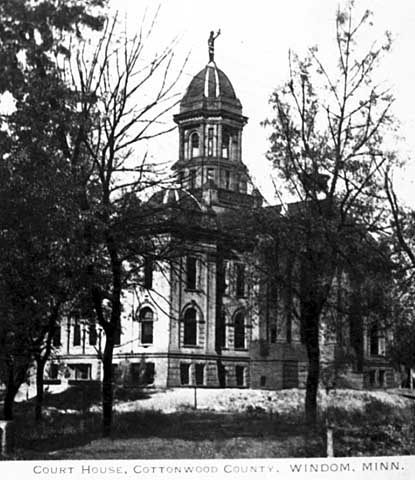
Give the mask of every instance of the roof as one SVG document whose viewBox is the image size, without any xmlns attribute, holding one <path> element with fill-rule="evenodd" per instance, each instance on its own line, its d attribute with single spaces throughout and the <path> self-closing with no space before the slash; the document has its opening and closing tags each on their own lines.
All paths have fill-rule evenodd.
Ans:
<svg viewBox="0 0 415 480">
<path fill-rule="evenodd" d="M 210 62 L 192 79 L 180 104 L 180 113 L 192 110 L 204 109 L 217 110 L 228 110 L 234 113 L 242 114 L 242 106 L 229 79 L 223 71 L 218 68 L 214 62 Z"/>
</svg>

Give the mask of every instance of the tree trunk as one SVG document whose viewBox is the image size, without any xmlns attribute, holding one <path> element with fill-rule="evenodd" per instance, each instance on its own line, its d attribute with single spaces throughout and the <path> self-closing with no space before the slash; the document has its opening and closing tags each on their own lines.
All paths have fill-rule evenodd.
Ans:
<svg viewBox="0 0 415 480">
<path fill-rule="evenodd" d="M 44 388 L 44 378 L 43 380 L 45 362 L 42 358 L 36 358 L 36 388 L 35 411 L 35 420 L 39 423 L 42 419 L 43 410 Z"/>
<path fill-rule="evenodd" d="M 112 427 L 113 405 L 113 374 L 112 370 L 113 350 L 113 334 L 107 333 L 105 346 L 103 356 L 103 373 L 102 396 L 103 418 L 103 436 L 105 437 L 110 436 Z"/>
<path fill-rule="evenodd" d="M 13 416 L 14 398 L 17 392 L 17 389 L 12 388 L 14 389 L 7 388 L 7 391 L 4 400 L 4 405 L 3 412 L 5 421 L 6 420 L 13 420 Z"/>
<path fill-rule="evenodd" d="M 305 415 L 306 423 L 311 426 L 315 425 L 317 421 L 317 398 L 320 370 L 320 359 L 319 336 L 319 315 L 314 312 L 310 311 L 306 313 L 306 317 L 304 322 L 306 326 L 305 337 L 308 359 L 308 371 L 306 387 L 305 408 Z"/>
<path fill-rule="evenodd" d="M 5 420 L 13 420 L 13 415 L 14 399 L 16 395 L 20 385 L 16 386 L 14 379 L 14 368 L 15 367 L 11 366 L 9 371 L 8 380 L 6 386 L 6 395 L 5 393 L 3 412 Z"/>
</svg>

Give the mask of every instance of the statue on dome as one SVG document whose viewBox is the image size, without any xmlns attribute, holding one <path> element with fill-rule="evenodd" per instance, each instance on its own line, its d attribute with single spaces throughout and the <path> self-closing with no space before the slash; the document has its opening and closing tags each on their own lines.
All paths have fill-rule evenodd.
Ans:
<svg viewBox="0 0 415 480">
<path fill-rule="evenodd" d="M 220 28 L 215 35 L 214 31 L 211 31 L 210 34 L 208 41 L 209 61 L 210 62 L 214 62 L 214 43 L 216 39 L 220 34 L 221 33 Z"/>
</svg>

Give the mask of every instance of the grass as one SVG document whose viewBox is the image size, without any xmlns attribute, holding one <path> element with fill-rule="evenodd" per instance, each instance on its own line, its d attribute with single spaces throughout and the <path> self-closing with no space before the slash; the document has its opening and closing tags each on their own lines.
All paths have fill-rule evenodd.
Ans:
<svg viewBox="0 0 415 480">
<path fill-rule="evenodd" d="M 116 411 L 114 415 L 114 426 L 111 438 L 101 439 L 101 414 L 95 409 L 88 411 L 89 407 L 97 403 L 100 395 L 99 386 L 90 387 L 85 391 L 83 386 L 75 386 L 57 395 L 47 395 L 45 402 L 47 414 L 41 424 L 36 424 L 33 419 L 33 406 L 31 401 L 16 405 L 16 451 L 15 458 L 22 459 L 181 458 L 226 458 L 303 457 L 324 456 L 324 430 L 320 427 L 310 432 L 303 423 L 298 393 L 293 391 L 291 406 L 278 413 L 260 406 L 252 407 L 252 398 L 249 391 L 243 392 L 248 402 L 237 411 L 192 410 L 186 404 L 173 413 L 165 413 L 155 410 Z M 335 456 L 382 455 L 409 455 L 415 453 L 415 431 L 413 402 L 409 400 L 402 401 L 386 394 L 376 396 L 362 392 L 337 392 L 336 400 L 326 411 L 328 420 L 334 422 Z M 119 390 L 117 404 L 144 398 L 148 398 L 150 394 L 141 391 Z M 284 391 L 284 400 L 290 397 L 290 392 Z"/>
</svg>

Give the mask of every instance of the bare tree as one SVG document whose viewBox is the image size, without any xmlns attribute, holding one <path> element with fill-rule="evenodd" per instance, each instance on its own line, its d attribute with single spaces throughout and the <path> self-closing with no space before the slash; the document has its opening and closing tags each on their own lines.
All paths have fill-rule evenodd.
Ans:
<svg viewBox="0 0 415 480">
<path fill-rule="evenodd" d="M 371 235 L 381 235 L 385 222 L 385 210 L 383 190 L 383 169 L 394 160 L 385 145 L 386 132 L 394 126 L 390 110 L 393 103 L 393 97 L 388 89 L 374 81 L 375 70 L 384 53 L 389 51 L 391 44 L 390 34 L 386 33 L 384 41 L 370 43 L 365 50 L 365 31 L 370 25 L 371 12 L 367 11 L 358 18 L 352 1 L 347 9 L 337 11 L 336 24 L 337 63 L 332 69 L 320 59 L 317 48 L 311 48 L 307 57 L 302 60 L 290 52 L 289 61 L 290 76 L 287 83 L 275 91 L 270 100 L 276 116 L 264 123 L 271 129 L 269 158 L 290 190 L 300 201 L 286 212 L 287 234 L 298 247 L 295 254 L 299 265 L 300 278 L 298 296 L 301 321 L 309 361 L 305 408 L 307 420 L 311 423 L 316 422 L 317 404 L 317 392 L 320 373 L 320 357 L 319 336 L 322 313 L 330 293 L 337 270 L 350 253 L 349 239 L 355 246 L 367 242 Z"/>
<path fill-rule="evenodd" d="M 173 128 L 164 124 L 164 116 L 177 102 L 176 86 L 184 66 L 185 61 L 175 70 L 175 40 L 160 52 L 147 57 L 152 34 L 157 22 L 157 13 L 148 25 L 144 20 L 138 33 L 129 39 L 127 32 L 118 33 L 119 24 L 116 17 L 108 22 L 94 52 L 89 56 L 87 44 L 78 52 L 71 66 L 72 81 L 78 86 L 82 101 L 81 107 L 85 122 L 80 134 L 85 151 L 85 161 L 82 171 L 84 189 L 80 193 L 80 200 L 85 213 L 85 252 L 90 260 L 87 269 L 87 282 L 97 319 L 105 334 L 105 345 L 102 353 L 103 371 L 103 434 L 110 435 L 112 421 L 113 385 L 112 363 L 115 339 L 120 334 L 122 306 L 121 296 L 134 268 L 146 254 L 154 254 L 154 212 L 143 199 L 146 193 L 168 184 L 161 165 L 150 161 L 146 148 L 148 140 L 154 140 Z"/>
</svg>

